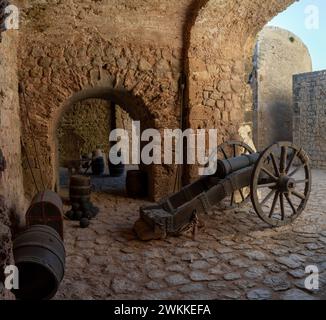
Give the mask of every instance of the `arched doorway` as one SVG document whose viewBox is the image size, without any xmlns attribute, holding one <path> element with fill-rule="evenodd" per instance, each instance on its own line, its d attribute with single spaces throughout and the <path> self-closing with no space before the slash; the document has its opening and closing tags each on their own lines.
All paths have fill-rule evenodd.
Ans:
<svg viewBox="0 0 326 320">
<path fill-rule="evenodd" d="M 219 143 L 232 139 L 243 140 L 252 146 L 252 132 L 251 119 L 246 119 L 251 117 L 252 103 L 252 92 L 248 81 L 252 68 L 252 54 L 257 33 L 262 29 L 265 24 L 281 11 L 285 10 L 295 0 L 280 1 L 273 3 L 266 1 L 224 1 L 206 0 L 193 5 L 191 25 L 186 31 L 186 51 L 185 68 L 188 73 L 187 112 L 187 125 L 192 128 L 198 128 L 207 129 L 214 128 L 219 130 L 217 139 Z M 198 170 L 196 166 L 188 166 L 184 175 L 187 182 L 196 178 Z"/>
<path fill-rule="evenodd" d="M 62 196 L 64 191 L 69 187 L 69 177 L 73 174 L 82 174 L 91 177 L 92 189 L 95 191 L 125 195 L 126 172 L 130 170 L 139 170 L 139 165 L 129 164 L 131 159 L 127 159 L 129 163 L 118 168 L 109 168 L 109 155 L 112 144 L 109 138 L 112 131 L 116 129 L 125 130 L 129 137 L 132 138 L 132 132 L 133 120 L 126 111 L 119 106 L 110 101 L 102 99 L 86 99 L 76 103 L 68 110 L 62 118 L 57 130 L 58 146 L 59 168 L 59 185 Z M 96 154 L 100 159 L 100 172 L 94 172 L 96 167 L 92 163 Z M 131 150 L 131 141 L 128 141 L 129 145 L 129 150 Z"/>
<path fill-rule="evenodd" d="M 92 175 L 92 184 L 95 191 L 115 192 L 116 193 L 125 194 L 125 184 L 126 174 L 113 178 L 107 167 L 109 151 L 112 145 L 109 140 L 110 132 L 115 129 L 121 129 L 126 130 L 131 144 L 132 134 L 132 126 L 134 121 L 139 121 L 141 131 L 153 125 L 140 100 L 123 91 L 114 90 L 106 88 L 93 88 L 76 93 L 65 105 L 56 119 L 55 124 L 56 129 L 53 135 L 55 139 L 56 153 L 56 189 L 67 189 L 69 176 L 74 172 L 82 173 Z M 103 153 L 105 166 L 104 175 L 99 176 L 92 174 L 92 170 L 88 163 L 82 169 L 81 157 L 89 155 L 88 159 L 91 160 L 92 156 L 88 154 L 100 149 Z M 131 164 L 125 167 L 126 171 L 131 170 L 140 169 L 147 173 L 149 186 L 151 182 L 152 170 L 151 166 L 146 166 L 142 164 Z M 148 196 L 152 196 L 149 191 Z"/>
</svg>

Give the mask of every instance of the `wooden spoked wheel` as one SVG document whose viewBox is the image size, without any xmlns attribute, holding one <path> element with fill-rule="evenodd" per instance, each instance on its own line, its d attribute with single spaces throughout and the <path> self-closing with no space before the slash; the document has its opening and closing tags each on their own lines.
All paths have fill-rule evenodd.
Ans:
<svg viewBox="0 0 326 320">
<path fill-rule="evenodd" d="M 250 146 L 243 142 L 239 141 L 228 141 L 218 146 L 212 153 L 209 158 L 211 163 L 215 163 L 216 164 L 218 160 L 224 160 L 240 156 L 244 154 L 253 154 L 254 150 Z M 247 203 L 250 198 L 250 188 L 246 187 L 235 191 L 231 196 L 226 198 L 223 202 L 226 209 L 238 208 Z M 216 172 L 216 167 L 212 168 L 207 168 L 206 175 L 214 175 Z"/>
<path fill-rule="evenodd" d="M 275 227 L 282 226 L 292 223 L 304 210 L 307 204 L 310 194 L 311 186 L 311 172 L 309 164 L 309 158 L 305 152 L 300 148 L 289 142 L 279 142 L 266 149 L 260 156 L 254 167 L 251 183 L 251 199 L 255 210 L 261 219 L 270 225 Z"/>
</svg>

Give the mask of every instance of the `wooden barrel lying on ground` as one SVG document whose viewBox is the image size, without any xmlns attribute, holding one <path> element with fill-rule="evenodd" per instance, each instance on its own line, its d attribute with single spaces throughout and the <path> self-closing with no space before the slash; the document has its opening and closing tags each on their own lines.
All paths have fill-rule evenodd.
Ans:
<svg viewBox="0 0 326 320">
<path fill-rule="evenodd" d="M 58 233 L 51 227 L 43 225 L 34 225 L 19 235 L 15 240 L 13 246 L 13 251 L 15 264 L 19 272 L 19 289 L 12 291 L 18 300 L 48 300 L 54 297 L 64 276 L 65 266 L 65 250 L 64 245 Z"/>
<path fill-rule="evenodd" d="M 147 175 L 146 173 L 139 170 L 131 170 L 127 172 L 126 185 L 127 192 L 128 196 L 135 198 L 143 198 L 147 196 L 148 194 L 148 184 Z"/>
<path fill-rule="evenodd" d="M 59 195 L 54 192 L 49 190 L 45 190 L 37 194 L 34 198 L 26 214 L 26 226 L 29 227 L 33 225 L 46 225 L 51 227 L 58 232 L 63 240 L 63 204 L 61 199 Z"/>
<path fill-rule="evenodd" d="M 91 181 L 89 177 L 82 176 L 78 175 L 74 176 L 71 176 L 70 181 L 69 194 L 71 203 L 80 203 L 84 201 L 86 202 L 90 200 L 91 192 Z"/>
</svg>

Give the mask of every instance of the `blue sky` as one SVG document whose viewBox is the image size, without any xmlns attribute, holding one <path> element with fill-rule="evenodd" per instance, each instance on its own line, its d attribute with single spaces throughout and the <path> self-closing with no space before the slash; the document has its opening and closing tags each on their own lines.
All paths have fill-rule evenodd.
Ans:
<svg viewBox="0 0 326 320">
<path fill-rule="evenodd" d="M 295 3 L 286 10 L 274 18 L 268 25 L 277 26 L 288 30 L 300 37 L 309 49 L 312 59 L 314 71 L 326 69 L 326 0 L 301 0 Z M 319 19 L 319 27 L 317 30 L 317 20 L 313 18 L 315 13 L 318 13 Z M 314 10 L 318 7 L 318 11 Z"/>
</svg>

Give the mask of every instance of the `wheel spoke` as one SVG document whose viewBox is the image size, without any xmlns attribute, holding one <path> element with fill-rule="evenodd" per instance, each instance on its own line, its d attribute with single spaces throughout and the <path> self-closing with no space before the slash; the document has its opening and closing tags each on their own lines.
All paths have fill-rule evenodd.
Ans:
<svg viewBox="0 0 326 320">
<path fill-rule="evenodd" d="M 234 198 L 235 194 L 233 193 L 232 192 L 231 199 L 231 204 L 230 202 L 231 208 L 233 206 L 234 202 Z"/>
<path fill-rule="evenodd" d="M 262 206 L 271 198 L 276 191 L 277 190 L 271 190 L 270 192 L 265 198 L 262 202 L 261 205 Z"/>
<path fill-rule="evenodd" d="M 276 162 L 275 156 L 272 152 L 270 155 L 271 157 L 275 172 L 276 176 L 280 177 L 278 176 L 280 176 L 280 172 Z"/>
<path fill-rule="evenodd" d="M 285 196 L 287 200 L 293 211 L 294 215 L 298 214 L 297 213 L 297 212 L 296 208 L 295 208 L 293 203 L 291 199 L 288 194 L 285 194 Z"/>
<path fill-rule="evenodd" d="M 274 198 L 270 212 L 269 217 L 270 218 L 272 218 L 273 214 L 274 213 L 277 202 L 279 195 L 279 191 L 277 191 Z"/>
<path fill-rule="evenodd" d="M 242 189 L 239 190 L 242 200 L 243 201 L 245 201 L 245 197 L 243 193 Z"/>
<path fill-rule="evenodd" d="M 281 213 L 281 217 L 283 221 L 285 218 L 285 213 L 284 202 L 284 198 L 283 193 L 280 193 L 280 199 Z"/>
<path fill-rule="evenodd" d="M 298 152 L 299 151 L 295 151 L 292 156 L 290 161 L 286 169 L 286 173 L 288 173 L 291 168 L 295 158 L 297 156 Z"/>
<path fill-rule="evenodd" d="M 279 179 L 274 175 L 267 169 L 263 167 L 262 170 L 264 172 L 268 175 L 275 181 L 276 181 Z"/>
<path fill-rule="evenodd" d="M 283 146 L 281 147 L 281 151 L 280 168 L 280 173 L 285 173 L 286 166 L 287 152 L 287 147 Z"/>
<path fill-rule="evenodd" d="M 276 187 L 277 183 L 276 182 L 272 182 L 274 183 L 262 184 L 257 186 L 258 189 L 265 188 L 267 188 Z"/>
<path fill-rule="evenodd" d="M 300 192 L 295 190 L 296 191 L 292 191 L 292 194 L 301 199 L 301 200 L 305 200 L 306 199 L 305 195 Z"/>
<path fill-rule="evenodd" d="M 309 179 L 304 179 L 306 180 L 298 180 L 294 182 L 297 184 L 301 184 L 310 182 L 309 181 Z"/>
</svg>

